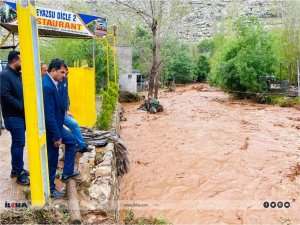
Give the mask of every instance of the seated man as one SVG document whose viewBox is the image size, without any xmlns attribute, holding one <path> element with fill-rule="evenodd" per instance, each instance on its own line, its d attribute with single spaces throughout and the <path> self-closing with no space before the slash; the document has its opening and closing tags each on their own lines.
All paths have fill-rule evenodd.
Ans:
<svg viewBox="0 0 300 225">
<path fill-rule="evenodd" d="M 86 145 L 86 144 L 83 138 L 79 127 L 77 122 L 72 116 L 69 110 L 70 104 L 70 102 L 68 94 L 68 82 L 67 78 L 68 74 L 68 68 L 66 64 L 66 73 L 61 83 L 58 84 L 58 87 L 63 104 L 66 109 L 66 113 L 64 117 L 64 125 L 69 128 L 72 132 L 75 138 L 77 146 L 78 146 L 79 152 L 83 153 L 92 151 L 94 149 Z"/>
<path fill-rule="evenodd" d="M 51 61 L 48 69 L 48 73 L 42 77 L 43 85 L 44 108 L 46 129 L 47 141 L 48 158 L 49 178 L 51 197 L 54 198 L 61 198 L 65 197 L 65 194 L 56 190 L 54 181 L 56 176 L 56 171 L 58 163 L 59 147 L 62 143 L 65 144 L 65 156 L 63 172 L 61 180 L 66 183 L 70 178 L 80 175 L 78 171 L 74 171 L 74 163 L 76 152 L 76 143 L 74 138 L 63 126 L 64 121 L 64 117 L 66 110 L 62 102 L 58 88 L 58 83 L 62 81 L 64 76 L 66 72 L 65 62 L 63 60 L 55 59 Z"/>
</svg>

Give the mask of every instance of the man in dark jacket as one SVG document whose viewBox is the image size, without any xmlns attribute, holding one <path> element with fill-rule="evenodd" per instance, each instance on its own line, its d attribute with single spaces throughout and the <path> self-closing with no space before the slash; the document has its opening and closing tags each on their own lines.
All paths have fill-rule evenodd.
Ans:
<svg viewBox="0 0 300 225">
<path fill-rule="evenodd" d="M 2 110 L 4 121 L 5 127 L 10 133 L 12 138 L 11 153 L 12 160 L 11 163 L 12 164 L 11 177 L 17 177 L 17 183 L 23 185 L 29 185 L 29 172 L 24 169 L 23 155 L 25 143 L 25 121 L 24 106 L 23 93 L 21 72 L 21 66 L 20 53 L 16 51 L 11 51 L 8 56 L 8 66 L 2 71 L 0 76 L 1 82 L 1 100 Z"/>
<path fill-rule="evenodd" d="M 78 171 L 74 171 L 74 163 L 76 151 L 76 143 L 74 138 L 67 130 L 63 128 L 64 118 L 66 110 L 62 102 L 62 100 L 58 90 L 58 83 L 62 81 L 63 77 L 66 72 L 65 62 L 63 60 L 55 59 L 50 62 L 47 74 L 43 76 L 42 80 L 43 84 L 43 90 L 44 106 L 47 142 L 48 158 L 49 176 L 50 190 L 52 198 L 61 198 L 65 197 L 65 194 L 56 190 L 54 181 L 56 174 L 56 170 L 58 163 L 59 147 L 62 143 L 65 144 L 65 156 L 63 174 L 61 180 L 66 183 L 70 178 L 80 175 Z"/>
</svg>

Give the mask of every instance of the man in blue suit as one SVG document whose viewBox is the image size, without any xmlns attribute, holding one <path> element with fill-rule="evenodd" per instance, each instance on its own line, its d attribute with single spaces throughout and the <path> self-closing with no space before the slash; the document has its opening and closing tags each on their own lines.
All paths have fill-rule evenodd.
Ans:
<svg viewBox="0 0 300 225">
<path fill-rule="evenodd" d="M 93 150 L 93 148 L 89 147 L 85 142 L 83 138 L 82 134 L 77 121 L 73 117 L 69 110 L 70 108 L 70 101 L 68 93 L 68 81 L 67 77 L 68 73 L 68 67 L 66 64 L 66 73 L 62 81 L 58 84 L 58 88 L 62 101 L 63 104 L 66 110 L 66 113 L 64 119 L 64 125 L 71 130 L 72 134 L 73 134 L 76 141 L 76 143 L 80 153 L 89 152 Z"/>
<path fill-rule="evenodd" d="M 62 143 L 65 144 L 65 156 L 63 173 L 61 181 L 66 182 L 71 178 L 79 175 L 79 171 L 74 171 L 74 163 L 76 152 L 76 142 L 74 138 L 67 130 L 63 128 L 64 118 L 66 110 L 63 104 L 60 96 L 58 90 L 58 83 L 62 81 L 65 75 L 66 71 L 66 66 L 64 61 L 59 59 L 53 59 L 50 64 L 48 68 L 48 73 L 42 77 L 43 85 L 43 89 L 44 107 L 47 139 L 48 159 L 49 175 L 51 198 L 61 198 L 65 197 L 65 194 L 56 190 L 54 181 L 56 174 L 56 170 L 58 163 L 59 147 Z"/>
</svg>

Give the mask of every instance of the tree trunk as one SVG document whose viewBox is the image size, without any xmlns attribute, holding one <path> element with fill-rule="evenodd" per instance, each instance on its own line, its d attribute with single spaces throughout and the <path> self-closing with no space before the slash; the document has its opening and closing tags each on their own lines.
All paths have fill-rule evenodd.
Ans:
<svg viewBox="0 0 300 225">
<path fill-rule="evenodd" d="M 154 18 L 153 22 L 151 30 L 152 30 L 153 45 L 152 50 L 152 64 L 150 76 L 149 80 L 149 84 L 148 99 L 149 97 L 153 98 L 153 94 L 155 82 L 155 78 L 157 73 L 157 22 Z"/>
<path fill-rule="evenodd" d="M 158 92 L 160 85 L 160 78 L 161 78 L 160 74 L 160 70 L 157 68 L 160 66 L 157 66 L 156 75 L 154 79 L 155 80 L 155 84 L 154 87 L 155 87 L 154 94 L 154 99 L 158 99 Z M 160 49 L 160 45 L 158 43 L 157 45 L 157 58 L 159 58 Z"/>
<path fill-rule="evenodd" d="M 154 99 L 158 99 L 158 94 L 159 86 L 160 78 L 160 74 L 158 71 L 155 78 L 155 86 Z"/>
</svg>

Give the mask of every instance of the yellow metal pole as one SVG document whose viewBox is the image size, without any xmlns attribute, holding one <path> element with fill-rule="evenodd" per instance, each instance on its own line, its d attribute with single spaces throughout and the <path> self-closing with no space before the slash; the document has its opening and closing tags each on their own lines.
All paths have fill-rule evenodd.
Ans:
<svg viewBox="0 0 300 225">
<path fill-rule="evenodd" d="M 109 44 L 107 39 L 105 39 L 106 41 L 106 50 L 107 64 L 107 85 L 110 81 L 110 74 L 109 59 Z"/>
<path fill-rule="evenodd" d="M 93 68 L 95 69 L 96 64 L 95 61 L 95 41 L 93 38 L 92 43 L 92 49 L 93 53 L 92 51 L 93 55 Z"/>
<path fill-rule="evenodd" d="M 12 33 L 11 32 L 1 41 L 0 46 L 1 47 L 5 44 L 9 37 Z"/>
<path fill-rule="evenodd" d="M 116 52 L 116 35 L 113 36 L 114 51 L 114 76 L 115 84 L 117 84 L 117 67 Z"/>
<path fill-rule="evenodd" d="M 49 198 L 50 192 L 49 187 L 48 164 L 47 153 L 46 136 L 44 118 L 44 111 L 42 89 L 40 70 L 40 63 L 38 41 L 38 33 L 36 19 L 37 18 L 34 0 L 24 0 L 22 1 L 17 1 L 17 7 L 18 29 L 20 45 L 22 73 L 22 83 L 23 87 L 26 128 L 26 132 L 28 155 L 30 175 L 30 186 L 32 206 L 43 206 Z"/>
<path fill-rule="evenodd" d="M 98 38 L 95 40 L 99 40 L 97 41 L 105 48 L 107 46 L 105 45 L 101 42 L 105 39 Z"/>
</svg>

